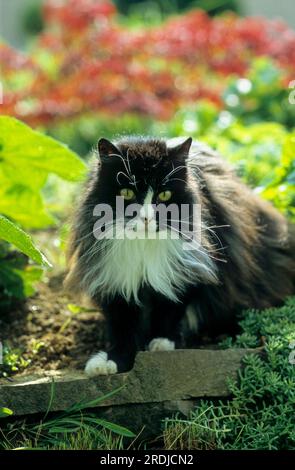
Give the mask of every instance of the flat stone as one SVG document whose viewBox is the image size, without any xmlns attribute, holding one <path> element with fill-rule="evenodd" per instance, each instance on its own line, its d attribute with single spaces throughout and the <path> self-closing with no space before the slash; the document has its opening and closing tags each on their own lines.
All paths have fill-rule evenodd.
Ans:
<svg viewBox="0 0 295 470">
<path fill-rule="evenodd" d="M 64 410 L 77 403 L 85 402 L 89 408 L 97 407 L 109 414 L 108 410 L 117 410 L 117 416 L 123 409 L 125 414 L 128 406 L 133 409 L 140 410 L 140 404 L 145 410 L 148 404 L 152 410 L 157 406 L 161 409 L 182 411 L 191 409 L 191 404 L 203 397 L 220 398 L 229 396 L 228 380 L 236 378 L 244 356 L 258 350 L 240 349 L 214 350 L 197 349 L 155 352 L 138 352 L 133 369 L 127 373 L 89 378 L 82 372 L 69 370 L 43 373 L 42 375 L 14 377 L 13 382 L 9 382 L 5 379 L 0 379 L 0 406 L 10 408 L 16 416 L 47 412 L 48 408 L 52 411 Z M 103 399 L 93 404 L 89 402 L 99 398 Z"/>
</svg>

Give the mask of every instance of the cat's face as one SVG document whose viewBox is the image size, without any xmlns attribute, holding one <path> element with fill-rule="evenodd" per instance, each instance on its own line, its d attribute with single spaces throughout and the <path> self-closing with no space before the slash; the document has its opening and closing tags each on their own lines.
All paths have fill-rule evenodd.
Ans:
<svg viewBox="0 0 295 470">
<path fill-rule="evenodd" d="M 132 140 L 120 141 L 115 145 L 105 139 L 101 139 L 98 144 L 100 160 L 100 165 L 97 189 L 97 203 L 109 205 L 113 210 L 113 222 L 121 221 L 124 227 L 124 232 L 134 236 L 147 237 L 156 232 L 165 232 L 168 228 L 176 233 L 182 205 L 191 206 L 192 202 L 192 195 L 188 185 L 186 161 L 192 140 L 190 138 L 177 147 L 167 148 L 166 142 L 157 140 Z M 107 220 L 106 226 L 111 228 L 112 220 Z M 189 224 L 189 214 L 185 212 L 187 220 Z M 118 211 L 118 201 L 120 202 Z"/>
</svg>

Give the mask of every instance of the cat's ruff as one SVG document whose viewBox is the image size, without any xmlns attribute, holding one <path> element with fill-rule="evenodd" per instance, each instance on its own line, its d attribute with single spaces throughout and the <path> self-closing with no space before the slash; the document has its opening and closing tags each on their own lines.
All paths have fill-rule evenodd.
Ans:
<svg viewBox="0 0 295 470">
<path fill-rule="evenodd" d="M 128 302 L 133 300 L 140 305 L 138 293 L 143 285 L 147 285 L 171 300 L 178 302 L 178 297 L 189 284 L 198 282 L 198 279 L 212 283 L 216 282 L 216 268 L 209 255 L 201 249 L 184 249 L 185 240 L 167 238 L 166 240 L 156 239 L 138 239 L 132 240 L 124 239 L 104 240 L 100 241 L 100 249 L 101 253 L 99 262 L 93 257 L 83 281 L 84 288 L 92 298 L 98 290 L 111 297 L 119 293 Z"/>
</svg>

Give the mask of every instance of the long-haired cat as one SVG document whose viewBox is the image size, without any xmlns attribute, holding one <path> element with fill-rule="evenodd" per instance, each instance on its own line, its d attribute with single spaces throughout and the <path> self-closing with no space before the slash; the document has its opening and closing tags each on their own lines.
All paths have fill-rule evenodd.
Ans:
<svg viewBox="0 0 295 470">
<path fill-rule="evenodd" d="M 205 331 L 211 335 L 232 331 L 237 313 L 244 308 L 263 308 L 279 304 L 285 297 L 294 293 L 295 263 L 295 230 L 277 210 L 257 196 L 239 180 L 232 170 L 217 153 L 189 138 L 184 141 L 178 139 L 166 140 L 133 137 L 120 140 L 114 143 L 102 138 L 98 144 L 98 158 L 87 183 L 73 225 L 69 269 L 66 284 L 71 290 L 86 292 L 105 315 L 110 345 L 108 352 L 99 352 L 87 361 L 85 372 L 90 375 L 114 373 L 130 370 L 137 350 L 170 350 L 196 343 L 198 336 Z M 160 206 L 167 209 L 164 218 L 158 210 Z M 116 212 L 117 202 L 121 202 L 121 213 Z M 113 215 L 107 218 L 105 213 L 109 207 Z M 170 206 L 178 210 L 169 212 Z"/>
</svg>

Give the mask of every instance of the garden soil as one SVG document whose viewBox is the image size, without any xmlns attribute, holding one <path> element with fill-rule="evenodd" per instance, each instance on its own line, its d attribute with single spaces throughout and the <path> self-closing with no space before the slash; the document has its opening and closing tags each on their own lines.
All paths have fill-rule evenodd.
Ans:
<svg viewBox="0 0 295 470">
<path fill-rule="evenodd" d="M 63 276 L 59 275 L 50 278 L 47 282 L 39 283 L 36 287 L 37 293 L 22 305 L 0 319 L 1 340 L 19 354 L 26 361 L 30 361 L 29 365 L 22 369 L 21 374 L 40 372 L 44 370 L 55 370 L 67 368 L 82 368 L 90 354 L 92 354 L 105 346 L 104 336 L 104 322 L 101 314 L 93 308 L 77 313 L 71 311 L 71 304 L 73 300 L 67 297 L 62 289 Z"/>
</svg>

